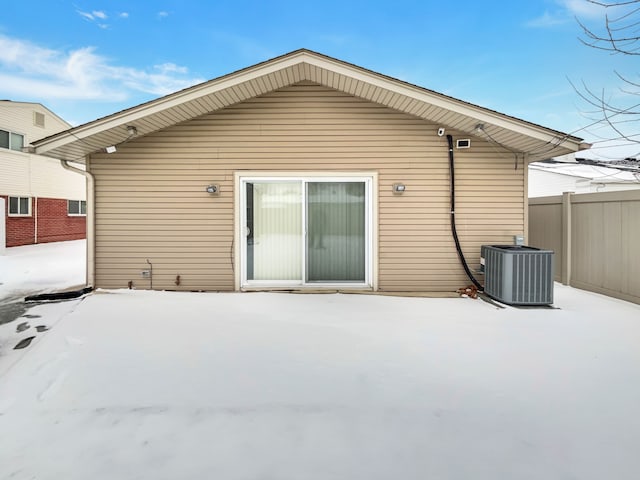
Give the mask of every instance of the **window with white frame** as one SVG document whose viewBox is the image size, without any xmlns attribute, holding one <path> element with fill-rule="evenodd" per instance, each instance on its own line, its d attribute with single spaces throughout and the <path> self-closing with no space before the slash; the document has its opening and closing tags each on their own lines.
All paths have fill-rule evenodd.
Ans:
<svg viewBox="0 0 640 480">
<path fill-rule="evenodd" d="M 86 215 L 86 201 L 82 200 L 68 200 L 68 216 L 82 216 Z"/>
<path fill-rule="evenodd" d="M 18 151 L 22 151 L 24 144 L 24 136 L 16 133 L 5 130 L 0 129 L 0 148 L 4 148 L 13 150 Z"/>
<path fill-rule="evenodd" d="M 367 287 L 372 286 L 372 191 L 373 177 L 365 174 L 343 174 L 336 176 L 321 175 L 272 177 L 271 175 L 239 176 L 240 186 L 240 276 L 241 286 L 332 285 L 345 285 Z"/>
<path fill-rule="evenodd" d="M 9 200 L 9 211 L 8 209 L 9 216 L 31 216 L 31 197 L 11 197 L 10 195 Z"/>
</svg>

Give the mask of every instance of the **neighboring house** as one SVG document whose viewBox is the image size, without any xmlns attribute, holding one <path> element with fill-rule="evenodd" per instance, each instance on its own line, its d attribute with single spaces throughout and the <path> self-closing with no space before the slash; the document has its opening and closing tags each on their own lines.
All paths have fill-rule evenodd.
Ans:
<svg viewBox="0 0 640 480">
<path fill-rule="evenodd" d="M 0 214 L 3 218 L 5 236 L 1 240 L 7 247 L 39 243 L 85 238 L 86 196 L 86 182 L 83 176 L 65 169 L 58 160 L 26 152 L 30 143 L 35 139 L 69 129 L 70 125 L 41 104 L 3 100 L 0 103 Z"/>
<path fill-rule="evenodd" d="M 640 189 L 640 161 L 633 159 L 627 159 L 616 161 L 601 161 L 577 158 L 568 155 L 568 158 L 550 159 L 529 164 L 529 198 L 561 195 L 565 192 L 586 193 L 604 192 Z"/>
<path fill-rule="evenodd" d="M 91 176 L 88 186 L 88 283 L 105 288 L 133 287 L 182 290 L 333 289 L 439 292 L 451 291 L 470 283 L 458 259 L 450 225 L 450 150 L 454 157 L 457 228 L 462 248 L 473 270 L 478 268 L 481 244 L 511 244 L 515 235 L 527 235 L 527 163 L 589 147 L 580 139 L 468 103 L 307 50 L 299 50 L 34 142 L 35 152 L 85 164 Z"/>
</svg>

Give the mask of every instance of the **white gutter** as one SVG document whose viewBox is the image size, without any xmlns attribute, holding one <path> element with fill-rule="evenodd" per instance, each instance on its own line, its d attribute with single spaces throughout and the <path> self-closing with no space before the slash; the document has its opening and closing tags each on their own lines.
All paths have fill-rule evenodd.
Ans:
<svg viewBox="0 0 640 480">
<path fill-rule="evenodd" d="M 62 167 L 70 171 L 84 175 L 87 180 L 86 187 L 87 208 L 86 215 L 86 285 L 95 287 L 95 218 L 94 214 L 95 206 L 95 181 L 93 176 L 89 171 L 80 169 L 71 165 L 65 160 L 60 160 Z M 89 159 L 87 156 L 86 161 L 86 166 L 89 167 Z"/>
</svg>

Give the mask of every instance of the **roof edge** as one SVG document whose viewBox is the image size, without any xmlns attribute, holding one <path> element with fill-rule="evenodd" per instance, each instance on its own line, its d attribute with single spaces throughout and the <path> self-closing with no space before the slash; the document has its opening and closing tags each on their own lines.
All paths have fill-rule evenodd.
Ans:
<svg viewBox="0 0 640 480">
<path fill-rule="evenodd" d="M 586 150 L 591 146 L 580 138 L 446 95 L 310 50 L 302 48 L 207 81 L 69 129 L 32 142 L 37 152 L 42 154 L 72 142 L 83 139 L 107 129 L 133 122 L 148 115 L 168 109 L 187 101 L 238 84 L 245 80 L 250 80 L 252 75 L 257 74 L 265 75 L 301 63 L 306 63 L 360 80 L 369 84 L 447 109 L 514 132 L 529 136 L 572 151 Z"/>
</svg>

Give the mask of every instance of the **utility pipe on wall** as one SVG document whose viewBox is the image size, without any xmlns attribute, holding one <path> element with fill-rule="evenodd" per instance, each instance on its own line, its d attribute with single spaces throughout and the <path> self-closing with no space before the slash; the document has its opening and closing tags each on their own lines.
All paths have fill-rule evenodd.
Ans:
<svg viewBox="0 0 640 480">
<path fill-rule="evenodd" d="M 34 211 L 32 212 L 34 217 L 34 244 L 38 244 L 38 218 L 39 214 L 38 207 L 38 196 L 34 197 Z"/>
<path fill-rule="evenodd" d="M 446 135 L 449 151 L 450 188 L 450 219 L 452 235 L 454 240 L 459 259 L 466 273 L 469 278 L 479 291 L 483 291 L 483 287 L 476 279 L 473 275 L 467 263 L 461 248 L 457 233 L 455 213 L 455 177 L 454 162 L 453 139 L 451 135 Z"/>
</svg>

